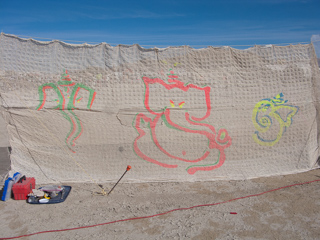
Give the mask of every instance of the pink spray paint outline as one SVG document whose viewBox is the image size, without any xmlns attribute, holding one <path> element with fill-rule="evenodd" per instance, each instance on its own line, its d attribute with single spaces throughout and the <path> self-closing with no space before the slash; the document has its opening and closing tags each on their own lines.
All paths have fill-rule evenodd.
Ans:
<svg viewBox="0 0 320 240">
<path fill-rule="evenodd" d="M 145 155 L 138 147 L 138 140 L 145 136 L 146 134 L 144 130 L 140 128 L 140 123 L 141 119 L 149 123 L 152 139 L 154 143 L 158 148 L 158 149 L 171 158 L 186 162 L 198 162 L 204 160 L 209 156 L 210 152 L 206 151 L 203 156 L 197 159 L 191 160 L 186 159 L 174 156 L 166 151 L 160 144 L 156 137 L 155 128 L 158 121 L 163 115 L 169 124 L 173 127 L 182 131 L 192 133 L 200 134 L 206 136 L 209 141 L 209 148 L 212 149 L 214 148 L 219 150 L 220 154 L 219 155 L 218 164 L 207 166 L 190 166 L 187 170 L 188 174 L 193 174 L 199 170 L 208 171 L 218 168 L 225 162 L 225 156 L 224 149 L 231 145 L 231 139 L 226 129 L 220 129 L 218 133 L 217 140 L 221 145 L 216 142 L 216 133 L 215 128 L 211 125 L 199 122 L 210 116 L 211 108 L 210 92 L 211 88 L 209 86 L 203 87 L 199 87 L 193 84 L 184 85 L 184 83 L 178 80 L 178 76 L 174 75 L 172 70 L 168 80 L 169 84 L 165 83 L 162 79 L 156 78 L 152 79 L 147 77 L 142 78 L 146 87 L 144 104 L 148 112 L 156 116 L 152 119 L 141 113 L 136 115 L 135 123 L 135 127 L 139 134 L 139 135 L 134 142 L 134 150 L 139 157 L 145 160 L 163 167 L 170 168 L 175 168 L 179 165 L 172 165 L 160 162 Z M 209 128 L 212 133 L 202 130 L 194 130 L 187 128 L 181 126 L 172 122 L 170 118 L 170 109 L 166 109 L 162 112 L 154 112 L 149 105 L 149 96 L 150 92 L 149 85 L 151 84 L 160 84 L 168 90 L 175 88 L 179 88 L 185 92 L 192 88 L 197 90 L 204 91 L 207 108 L 206 114 L 202 118 L 191 117 L 187 111 L 185 115 L 187 121 L 193 125 L 203 126 Z M 220 138 L 223 132 L 225 135 L 223 139 Z"/>
</svg>

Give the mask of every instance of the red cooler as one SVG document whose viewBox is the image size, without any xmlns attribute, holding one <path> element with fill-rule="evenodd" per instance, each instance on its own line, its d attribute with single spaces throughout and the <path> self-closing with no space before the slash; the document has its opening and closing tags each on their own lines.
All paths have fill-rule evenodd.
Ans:
<svg viewBox="0 0 320 240">
<path fill-rule="evenodd" d="M 35 179 L 33 178 L 27 178 L 21 182 L 15 183 L 12 188 L 12 190 L 14 197 L 15 200 L 25 200 L 27 199 L 27 195 L 32 192 L 32 189 L 35 189 Z"/>
</svg>

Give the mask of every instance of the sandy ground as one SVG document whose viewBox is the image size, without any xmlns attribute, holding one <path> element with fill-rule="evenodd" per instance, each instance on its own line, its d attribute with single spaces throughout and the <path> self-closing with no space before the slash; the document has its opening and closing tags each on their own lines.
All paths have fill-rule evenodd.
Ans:
<svg viewBox="0 0 320 240">
<path fill-rule="evenodd" d="M 150 218 L 132 220 L 102 225 L 83 229 L 37 234 L 22 239 L 320 239 L 320 181 L 312 183 L 294 186 L 256 196 L 249 197 L 215 205 L 176 211 Z M 45 205 L 31 205 L 22 200 L 18 201 L 11 199 L 6 202 L 0 202 L 0 237 L 11 237 L 51 230 L 57 230 L 101 224 L 117 220 L 147 216 L 162 213 L 179 208 L 187 208 L 197 205 L 218 203 L 267 191 L 281 187 L 320 179 L 320 169 L 299 174 L 256 179 L 241 181 L 225 181 L 182 183 L 120 183 L 109 196 L 96 196 L 91 193 L 99 190 L 96 184 L 68 184 L 74 187 L 65 202 L 59 204 Z M 112 182 L 104 185 L 107 191 L 112 188 Z"/>
</svg>

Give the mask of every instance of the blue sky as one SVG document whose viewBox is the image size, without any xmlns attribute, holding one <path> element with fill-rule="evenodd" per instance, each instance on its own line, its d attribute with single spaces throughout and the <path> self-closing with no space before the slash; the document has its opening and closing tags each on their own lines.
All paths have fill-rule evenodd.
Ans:
<svg viewBox="0 0 320 240">
<path fill-rule="evenodd" d="M 0 30 L 5 33 L 23 36 L 37 37 L 67 41 L 68 40 L 91 43 L 105 42 L 112 45 L 123 44 L 133 44 L 137 43 L 145 47 L 151 47 L 155 46 L 162 47 L 168 46 L 187 45 L 194 47 L 199 47 L 229 45 L 233 46 L 238 45 L 270 44 L 310 42 L 311 36 L 320 33 L 320 0 L 213 0 L 209 1 L 193 0 L 176 1 L 172 0 L 146 1 L 138 1 L 76 0 L 34 0 L 30 1 L 22 0 L 0 0 Z"/>
</svg>

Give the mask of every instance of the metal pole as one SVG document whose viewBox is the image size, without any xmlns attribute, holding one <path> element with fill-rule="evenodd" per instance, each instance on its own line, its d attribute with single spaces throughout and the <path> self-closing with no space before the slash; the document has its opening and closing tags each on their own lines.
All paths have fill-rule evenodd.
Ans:
<svg viewBox="0 0 320 240">
<path fill-rule="evenodd" d="M 131 168 L 131 167 L 132 166 L 128 165 L 126 170 L 117 182 L 109 192 L 107 195 L 109 195 L 117 185 L 124 176 Z"/>
</svg>

